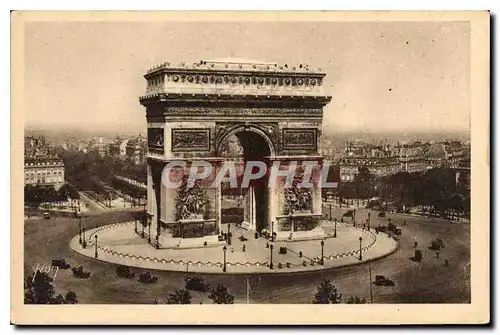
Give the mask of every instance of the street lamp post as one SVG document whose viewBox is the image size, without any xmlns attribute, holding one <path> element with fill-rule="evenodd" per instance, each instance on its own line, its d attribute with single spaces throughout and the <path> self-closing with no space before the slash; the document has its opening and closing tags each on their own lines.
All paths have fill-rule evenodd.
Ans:
<svg viewBox="0 0 500 335">
<path fill-rule="evenodd" d="M 334 221 L 334 238 L 338 237 L 337 236 L 337 218 L 335 218 Z"/>
<path fill-rule="evenodd" d="M 371 214 L 369 211 L 368 215 L 367 230 L 370 231 L 370 224 L 371 218 Z"/>
<path fill-rule="evenodd" d="M 356 220 L 355 222 L 356 216 L 356 209 L 354 209 L 353 212 L 353 225 L 356 226 Z"/>
<path fill-rule="evenodd" d="M 82 245 L 84 249 L 86 248 L 86 244 L 85 233 L 86 230 L 85 227 L 83 227 L 82 232 L 83 235 L 82 240 Z"/>
<path fill-rule="evenodd" d="M 273 267 L 273 249 L 274 247 L 271 243 L 270 248 L 270 269 L 273 269 L 274 265 Z"/>
<path fill-rule="evenodd" d="M 324 242 L 322 239 L 321 244 L 321 260 L 320 264 L 323 265 L 324 265 Z"/>
<path fill-rule="evenodd" d="M 227 271 L 226 264 L 226 254 L 227 248 L 225 245 L 223 248 L 224 259 L 223 266 L 223 272 L 226 272 Z"/>
<path fill-rule="evenodd" d="M 359 250 L 360 254 L 359 259 L 361 262 L 362 258 L 362 237 L 359 237 Z"/>
<path fill-rule="evenodd" d="M 330 204 L 329 207 L 329 215 L 330 219 L 328 220 L 332 221 L 332 204 Z"/>
<path fill-rule="evenodd" d="M 134 220 L 134 222 L 135 226 L 134 231 L 137 235 L 138 232 L 137 227 L 137 215 L 135 215 Z"/>
<path fill-rule="evenodd" d="M 81 237 L 82 232 L 81 221 L 81 216 L 78 220 L 79 237 L 79 242 L 81 246 L 82 244 L 82 235 Z"/>
<path fill-rule="evenodd" d="M 95 238 L 95 258 L 98 258 L 98 250 L 97 252 L 98 247 L 97 243 L 98 239 L 98 235 L 96 233 Z"/>
<path fill-rule="evenodd" d="M 230 233 L 231 235 L 230 228 L 230 223 L 228 223 L 227 230 L 227 239 L 228 245 L 231 245 L 231 238 Z"/>
<path fill-rule="evenodd" d="M 151 220 L 148 220 L 148 243 L 151 243 Z"/>
<path fill-rule="evenodd" d="M 274 221 L 272 221 L 271 226 L 271 241 L 274 242 Z"/>
<path fill-rule="evenodd" d="M 142 230 L 141 237 L 143 238 L 145 237 L 145 233 L 144 228 L 145 230 L 146 220 L 144 216 L 142 224 Z"/>
</svg>

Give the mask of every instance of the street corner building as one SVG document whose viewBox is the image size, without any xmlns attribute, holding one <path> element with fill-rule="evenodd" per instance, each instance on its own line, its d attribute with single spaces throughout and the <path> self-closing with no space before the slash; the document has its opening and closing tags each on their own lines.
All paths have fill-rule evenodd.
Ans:
<svg viewBox="0 0 500 335">
<path fill-rule="evenodd" d="M 156 236 L 149 236 L 157 248 L 170 247 L 187 247 L 218 243 L 221 232 L 221 185 L 205 186 L 196 183 L 189 186 L 185 182 L 178 188 L 166 188 L 161 181 L 163 169 L 170 161 L 183 161 L 189 166 L 192 162 L 201 160 L 210 162 L 213 171 L 218 171 L 226 159 L 223 154 L 222 143 L 236 136 L 243 147 L 243 161 L 263 161 L 269 167 L 278 160 L 282 168 L 294 160 L 301 166 L 310 161 L 321 162 L 320 150 L 323 110 L 332 98 L 323 94 L 323 80 L 326 73 L 303 64 L 289 65 L 228 59 L 215 61 L 203 61 L 193 64 L 172 65 L 166 62 L 149 70 L 144 76 L 147 82 L 146 94 L 138 100 L 146 108 L 148 149 L 147 164 L 147 223 Z M 315 183 L 312 189 L 299 188 L 296 183 L 285 189 L 285 177 L 279 177 L 275 186 L 271 187 L 261 180 L 253 180 L 243 193 L 244 217 L 241 227 L 251 231 L 266 230 L 274 235 L 277 240 L 317 237 L 324 237 L 325 233 L 319 226 L 322 210 L 321 184 Z"/>
</svg>

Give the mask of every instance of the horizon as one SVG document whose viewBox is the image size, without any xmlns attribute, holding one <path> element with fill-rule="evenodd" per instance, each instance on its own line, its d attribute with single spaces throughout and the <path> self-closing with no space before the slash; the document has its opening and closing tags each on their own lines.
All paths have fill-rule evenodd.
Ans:
<svg viewBox="0 0 500 335">
<path fill-rule="evenodd" d="M 441 131 L 423 130 L 416 130 L 412 131 L 402 130 L 361 130 L 339 129 L 332 131 L 327 129 L 323 129 L 323 140 L 328 140 L 334 142 L 352 141 L 356 140 L 367 141 L 373 140 L 390 141 L 400 140 L 415 141 L 435 141 L 458 140 L 463 141 L 470 140 L 470 133 L 464 131 L 446 130 Z M 125 129 L 118 127 L 111 129 L 91 129 L 81 126 L 66 127 L 62 128 L 57 126 L 45 126 L 25 125 L 25 136 L 32 135 L 44 135 L 59 137 L 63 136 L 82 137 L 97 137 L 112 138 L 118 136 L 136 136 L 140 134 L 144 136 L 146 133 L 146 127 L 142 130 Z"/>
</svg>

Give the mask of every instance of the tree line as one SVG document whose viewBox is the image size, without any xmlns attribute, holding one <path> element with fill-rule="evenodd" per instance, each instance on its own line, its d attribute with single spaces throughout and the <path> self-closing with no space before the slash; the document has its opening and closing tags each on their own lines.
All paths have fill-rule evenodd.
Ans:
<svg viewBox="0 0 500 335">
<path fill-rule="evenodd" d="M 146 197 L 146 190 L 115 177 L 117 176 L 124 177 L 135 180 L 141 183 L 146 183 L 146 164 L 136 165 L 127 160 L 123 160 L 108 156 L 101 157 L 97 152 L 93 151 L 86 153 L 79 151 L 71 151 L 58 148 L 58 154 L 65 164 L 65 178 L 79 189 L 88 192 L 98 200 L 105 202 L 118 196 L 116 190 L 133 198 Z"/>
<path fill-rule="evenodd" d="M 402 172 L 377 178 L 367 167 L 361 166 L 353 182 L 340 182 L 336 194 L 341 202 L 346 199 L 366 199 L 379 198 L 378 205 L 382 208 L 387 208 L 389 204 L 396 210 L 401 212 L 416 208 L 423 214 L 433 214 L 443 217 L 451 216 L 470 215 L 470 201 L 469 176 L 461 173 L 457 181 L 455 171 L 449 168 L 434 168 L 423 173 L 419 172 L 410 173 Z"/>
<path fill-rule="evenodd" d="M 37 208 L 43 203 L 56 204 L 68 201 L 68 199 L 75 200 L 79 200 L 80 196 L 78 191 L 75 187 L 70 184 L 65 184 L 58 190 L 55 189 L 54 186 L 44 185 L 25 185 L 24 190 L 24 202 L 30 207 Z"/>
</svg>

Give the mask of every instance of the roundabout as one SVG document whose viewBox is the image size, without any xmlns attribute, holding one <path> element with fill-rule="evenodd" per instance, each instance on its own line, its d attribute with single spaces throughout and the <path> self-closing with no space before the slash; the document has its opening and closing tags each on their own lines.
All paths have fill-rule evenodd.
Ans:
<svg viewBox="0 0 500 335">
<path fill-rule="evenodd" d="M 156 249 L 148 240 L 147 235 L 142 235 L 140 224 L 137 232 L 133 221 L 126 221 L 94 228 L 85 233 L 85 248 L 80 244 L 78 235 L 72 238 L 70 246 L 73 250 L 83 255 L 100 261 L 139 268 L 178 272 L 189 272 L 212 274 L 260 274 L 306 272 L 350 266 L 381 258 L 394 252 L 398 246 L 396 241 L 384 233 L 376 233 L 374 229 L 369 230 L 354 227 L 349 224 L 341 223 L 337 224 L 335 238 L 333 222 L 323 221 L 322 226 L 328 236 L 324 239 L 296 241 L 271 241 L 262 237 L 255 238 L 253 233 L 231 224 L 232 239 L 231 243 L 223 242 L 223 245 L 179 249 L 173 248 L 164 248 Z M 223 225 L 223 229 L 227 231 L 227 225 Z"/>
<path fill-rule="evenodd" d="M 397 251 L 378 259 L 365 263 L 377 244 L 364 254 L 361 262 L 354 257 L 350 257 L 352 264 L 335 268 L 326 268 L 319 265 L 307 266 L 307 271 L 288 272 L 275 266 L 273 270 L 261 269 L 262 274 L 254 273 L 235 275 L 232 267 L 228 268 L 229 273 L 224 274 L 219 267 L 215 272 L 199 274 L 205 281 L 213 286 L 219 284 L 225 285 L 235 297 L 235 303 L 274 303 L 310 304 L 320 282 L 325 278 L 332 279 L 344 296 L 370 297 L 369 275 L 371 266 L 373 276 L 381 274 L 394 281 L 397 285 L 389 287 L 373 287 L 373 303 L 470 303 L 470 225 L 453 223 L 445 220 L 400 214 L 388 214 L 388 218 L 380 218 L 372 211 L 373 226 L 388 224 L 388 219 L 400 226 L 406 221 Z M 161 299 L 165 294 L 185 286 L 186 270 L 197 273 L 200 268 L 188 265 L 154 270 L 149 262 L 150 269 L 131 267 L 131 270 L 139 273 L 147 271 L 158 278 L 158 283 L 150 285 L 141 284 L 134 280 L 119 277 L 116 273 L 117 263 L 113 263 L 99 252 L 97 261 L 90 246 L 81 254 L 78 238 L 78 220 L 65 217 L 54 217 L 49 220 L 31 219 L 25 221 L 25 236 L 30 242 L 25 244 L 24 272 L 31 275 L 37 266 L 50 265 L 51 259 L 63 259 L 73 267 L 83 266 L 84 270 L 92 273 L 89 279 L 75 279 L 69 271 L 59 271 L 54 286 L 61 291 L 75 291 L 81 304 L 150 304 L 156 299 Z M 82 227 L 86 227 L 90 233 L 93 229 L 133 220 L 134 213 L 125 211 L 98 213 L 82 218 Z M 447 243 L 438 260 L 427 248 L 431 240 L 440 237 Z M 422 246 L 423 258 L 421 263 L 410 261 L 415 251 L 414 244 L 415 240 Z M 308 251 L 318 256 L 321 252 L 318 240 Z M 340 218 L 347 209 L 333 209 L 332 217 Z M 360 209 L 356 216 L 364 219 L 369 211 Z M 269 252 L 263 239 L 264 261 L 268 259 Z M 217 262 L 223 259 L 222 249 L 218 247 Z M 326 223 L 326 232 L 331 234 L 333 230 L 331 223 Z M 140 242 L 142 248 L 150 247 L 140 238 L 133 243 Z M 339 224 L 337 242 L 342 237 Z M 449 267 L 444 266 L 444 258 L 449 259 Z M 101 246 L 101 233 L 98 233 L 98 246 Z M 324 206 L 324 214 L 329 215 L 329 209 Z M 251 289 L 247 297 L 247 280 Z M 275 258 L 279 252 L 278 248 L 274 250 Z M 129 224 L 128 229 L 134 229 L 134 224 Z M 208 293 L 202 298 L 209 301 Z M 334 261 L 326 261 L 326 267 Z M 384 235 L 379 233 L 377 241 Z M 439 290 L 428 290 L 436 286 Z"/>
</svg>

